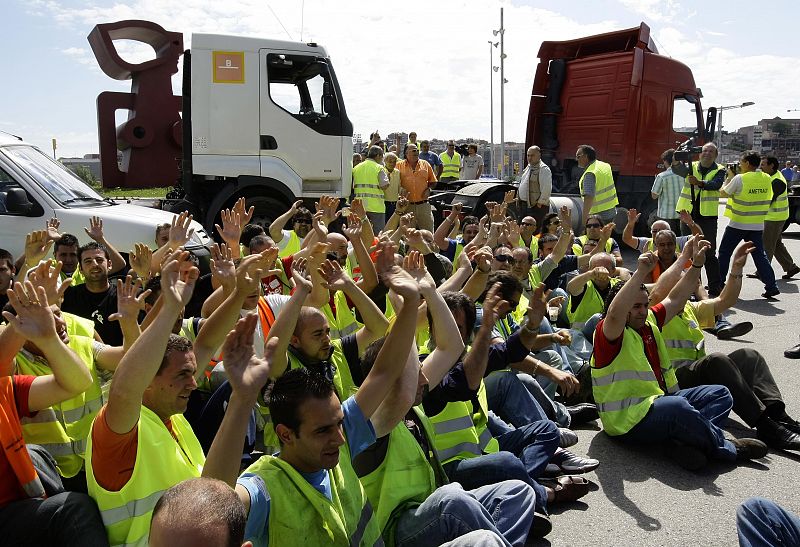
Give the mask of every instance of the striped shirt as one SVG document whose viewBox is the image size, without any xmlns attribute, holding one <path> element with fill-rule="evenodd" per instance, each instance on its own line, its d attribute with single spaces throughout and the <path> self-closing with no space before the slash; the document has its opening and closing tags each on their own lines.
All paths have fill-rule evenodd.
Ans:
<svg viewBox="0 0 800 547">
<path fill-rule="evenodd" d="M 684 178 L 673 173 L 671 167 L 656 175 L 651 192 L 658 195 L 657 216 L 661 219 L 675 219 L 680 217 L 676 210 L 676 205 L 684 184 Z"/>
</svg>

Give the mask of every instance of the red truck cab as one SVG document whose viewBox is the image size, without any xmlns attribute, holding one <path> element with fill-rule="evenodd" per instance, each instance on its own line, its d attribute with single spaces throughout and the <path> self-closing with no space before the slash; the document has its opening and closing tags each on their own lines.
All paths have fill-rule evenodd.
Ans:
<svg viewBox="0 0 800 547">
<path fill-rule="evenodd" d="M 543 161 L 549 165 L 554 174 L 554 192 L 578 194 L 578 181 L 582 172 L 575 160 L 576 148 L 582 144 L 593 145 L 599 158 L 612 166 L 621 207 L 637 209 L 642 212 L 641 224 L 646 223 L 657 203 L 649 196 L 654 177 L 660 170 L 660 154 L 692 138 L 690 145 L 697 146 L 709 141 L 713 134 L 713 115 L 704 127 L 700 91 L 696 86 L 691 70 L 681 62 L 659 54 L 646 24 L 642 23 L 639 27 L 567 41 L 546 41 L 541 44 L 530 104 L 525 146 L 538 145 L 542 150 Z"/>
</svg>

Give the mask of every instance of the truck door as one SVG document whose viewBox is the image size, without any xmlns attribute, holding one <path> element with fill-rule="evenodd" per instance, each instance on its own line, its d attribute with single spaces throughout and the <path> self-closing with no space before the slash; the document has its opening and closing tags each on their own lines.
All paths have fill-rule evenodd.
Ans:
<svg viewBox="0 0 800 547">
<path fill-rule="evenodd" d="M 26 235 L 32 231 L 45 229 L 45 219 L 52 217 L 52 209 L 48 207 L 48 215 L 46 218 L 44 208 L 38 202 L 35 195 L 28 190 L 25 179 L 16 172 L 13 165 L 5 162 L 5 157 L 0 153 L 0 247 L 12 253 L 16 260 L 23 253 Z"/>
<path fill-rule="evenodd" d="M 300 52 L 261 49 L 259 53 L 260 71 L 260 149 L 262 176 L 269 176 L 271 158 L 282 160 L 303 179 L 303 194 L 331 191 L 338 192 L 341 187 L 343 163 L 343 141 L 347 144 L 348 156 L 352 149 L 351 135 L 345 135 L 347 124 L 343 123 L 343 110 L 340 105 L 334 78 L 327 59 Z"/>
</svg>

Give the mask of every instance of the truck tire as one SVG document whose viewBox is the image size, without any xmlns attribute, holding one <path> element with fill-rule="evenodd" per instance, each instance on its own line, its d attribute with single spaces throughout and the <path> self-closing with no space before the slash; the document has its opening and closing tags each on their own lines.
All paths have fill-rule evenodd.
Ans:
<svg viewBox="0 0 800 547">
<path fill-rule="evenodd" d="M 268 232 L 270 224 L 279 216 L 286 212 L 292 206 L 281 199 L 262 195 L 254 195 L 252 196 L 245 196 L 246 200 L 246 208 L 253 206 L 255 208 L 251 222 L 262 226 L 266 232 Z"/>
</svg>

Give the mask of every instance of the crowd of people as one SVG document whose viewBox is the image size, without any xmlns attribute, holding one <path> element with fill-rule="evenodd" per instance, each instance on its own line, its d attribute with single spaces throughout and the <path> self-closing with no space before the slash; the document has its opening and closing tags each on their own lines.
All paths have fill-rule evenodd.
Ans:
<svg viewBox="0 0 800 547">
<path fill-rule="evenodd" d="M 450 142 L 436 164 L 425 141 L 408 143 L 401 155 L 372 143 L 353 171 L 353 197 L 346 207 L 334 196 L 322 196 L 311 211 L 299 200 L 267 228 L 253 223 L 243 198 L 222 213 L 208 269 L 186 245 L 191 236 L 189 213 L 153 228 L 154 240 L 122 254 L 104 236 L 102 219 L 93 219 L 82 245 L 76 235 L 61 233 L 57 218 L 28 235 L 22 258 L 0 250 L 0 295 L 5 323 L 0 329 L 0 534 L 10 545 L 524 545 L 552 531 L 551 508 L 583 498 L 592 486 L 584 475 L 603 463 L 568 450 L 578 442 L 575 426 L 599 420 L 605 433 L 624 444 L 657 446 L 681 467 L 696 472 L 713 460 L 739 462 L 763 458 L 769 450 L 800 450 L 800 423 L 793 418 L 762 354 L 745 347 L 728 354 L 705 352 L 704 337 L 735 338 L 752 330 L 752 323 L 729 323 L 724 314 L 737 302 L 749 256 L 770 300 L 779 295 L 770 261 L 774 253 L 790 278 L 800 272 L 776 235 L 768 237 L 768 223 L 785 221 L 787 184 L 774 158 L 744 152 L 737 173 L 717 164 L 714 144 L 706 144 L 698 161 L 685 166 L 665 151 L 665 171 L 656 178 L 652 194 L 660 202 L 650 238 L 633 235 L 640 213 L 631 209 L 620 243 L 640 253 L 634 269 L 625 268 L 614 232 L 618 201 L 611 169 L 588 144 L 577 149 L 583 209 L 579 224 L 567 207 L 551 211 L 552 173 L 532 146 L 518 188 L 477 218 L 455 203 L 436 227 L 428 197 L 439 179 L 458 178 L 478 160 L 455 159 Z M 742 545 L 779 544 L 778 532 L 800 538 L 800 520 L 766 500 L 751 500 L 738 514 Z M 732 438 L 721 429 L 732 410 L 753 429 L 754 438 Z M 728 223 L 716 252 L 719 196 L 727 197 Z"/>
</svg>

